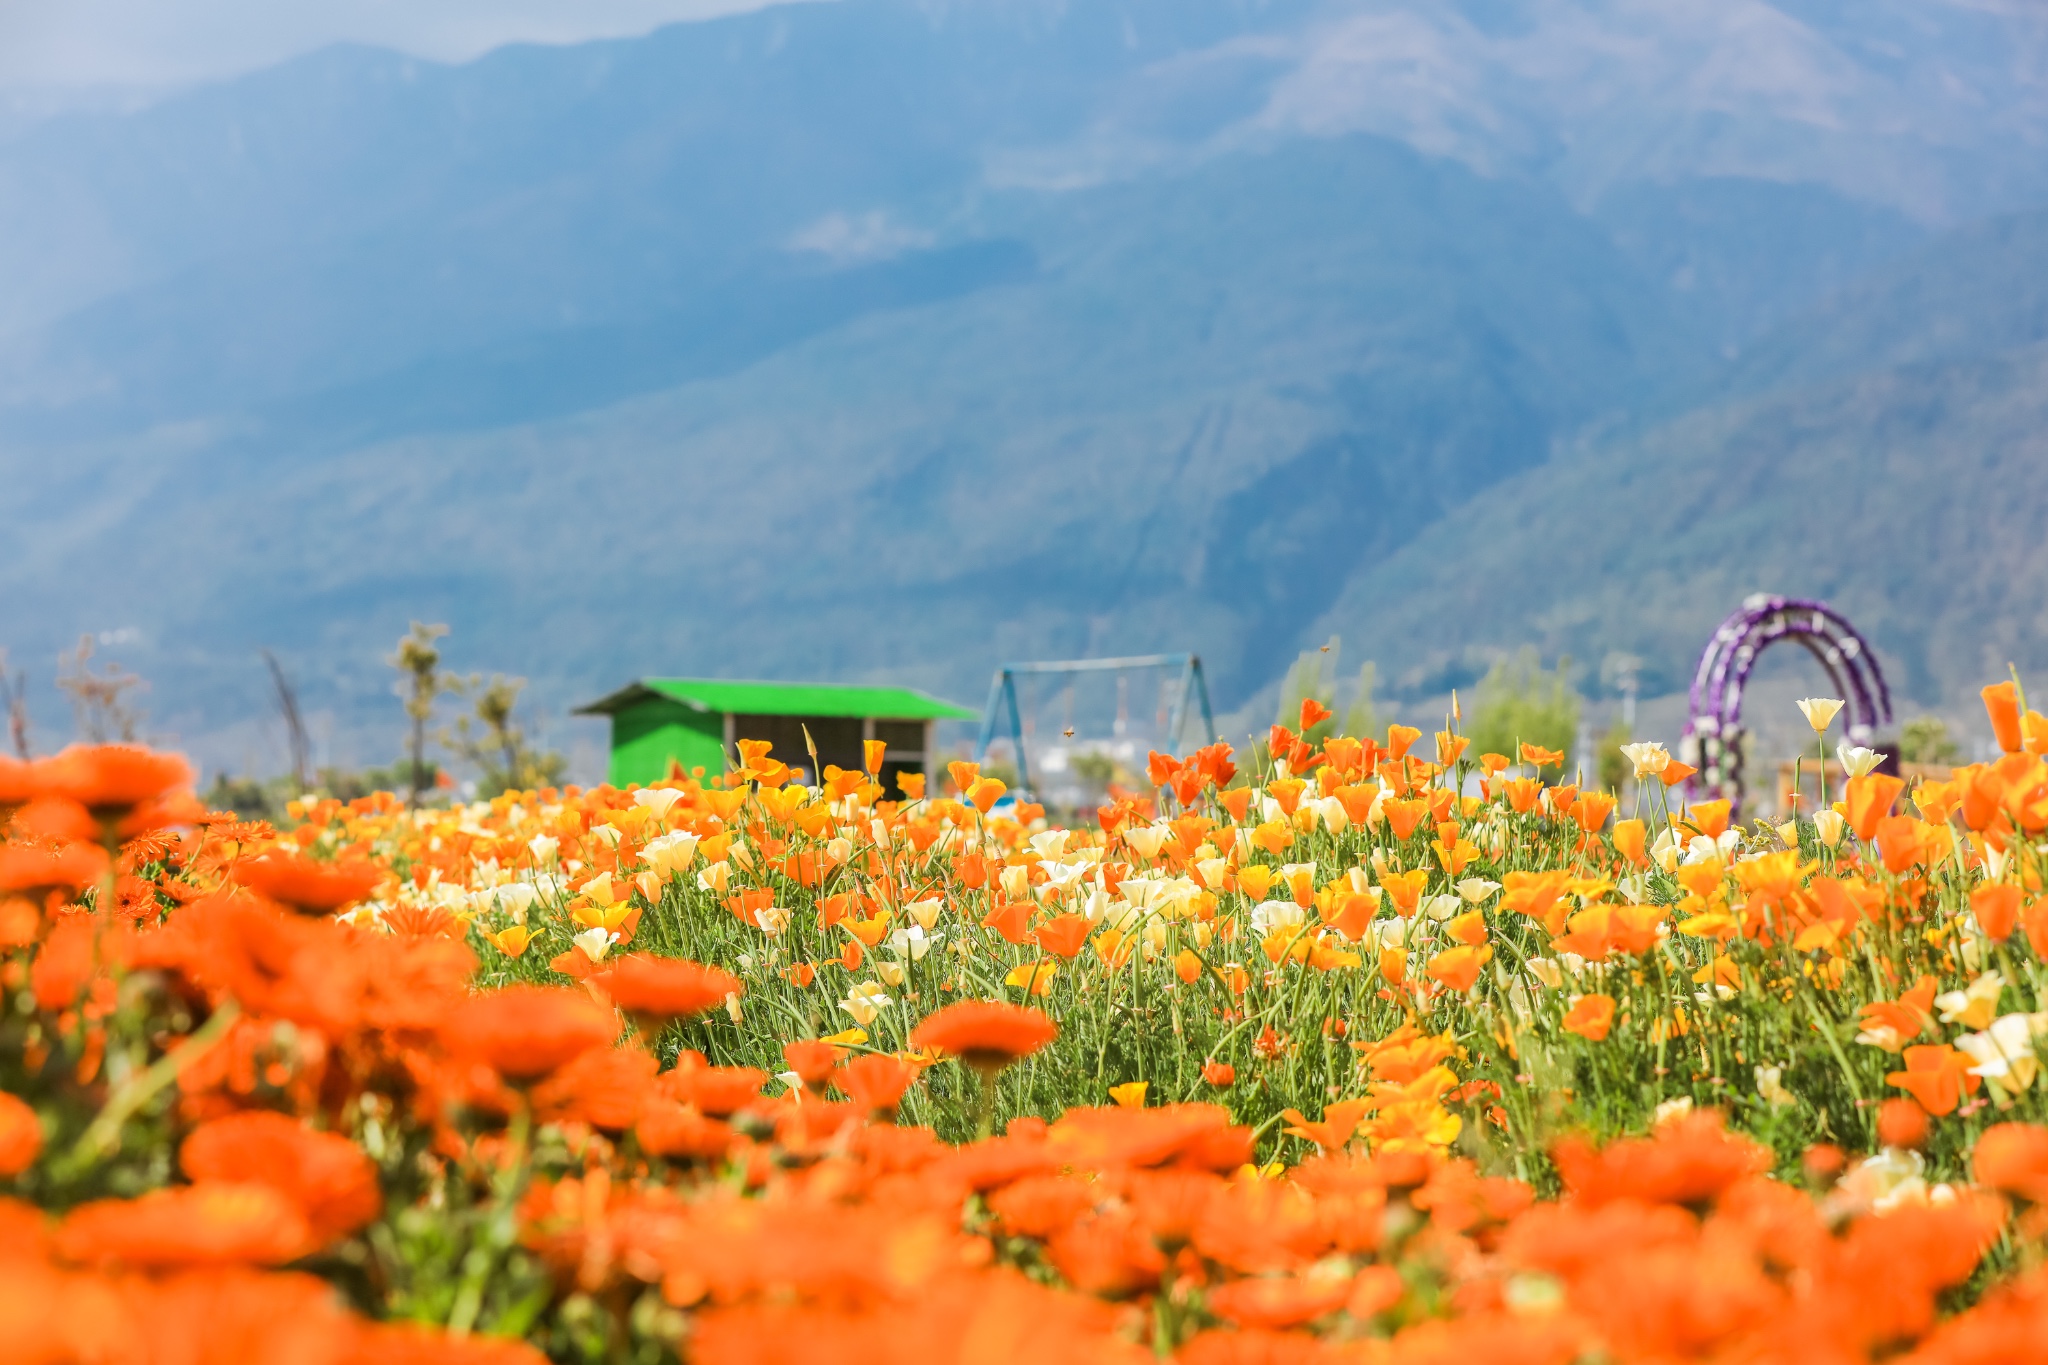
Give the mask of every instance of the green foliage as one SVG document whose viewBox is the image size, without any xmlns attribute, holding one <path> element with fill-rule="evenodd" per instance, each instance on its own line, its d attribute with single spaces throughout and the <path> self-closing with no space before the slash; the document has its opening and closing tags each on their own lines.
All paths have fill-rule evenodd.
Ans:
<svg viewBox="0 0 2048 1365">
<path fill-rule="evenodd" d="M 1570 658 L 1560 658 L 1554 670 L 1545 671 L 1534 649 L 1525 649 L 1514 656 L 1497 661 L 1479 685 L 1469 736 L 1473 755 L 1494 752 L 1519 761 L 1519 744 L 1526 742 L 1561 752 L 1569 757 L 1576 741 L 1581 701 L 1572 684 Z"/>
<path fill-rule="evenodd" d="M 1110 755 L 1098 752 L 1076 754 L 1069 763 L 1076 777 L 1089 786 L 1104 788 L 1117 778 L 1117 763 Z"/>
<path fill-rule="evenodd" d="M 1361 665 L 1351 698 L 1344 709 L 1341 733 L 1353 736 L 1365 736 L 1377 734 L 1382 727 L 1374 703 L 1374 692 L 1376 681 L 1376 664 L 1369 660 Z"/>
<path fill-rule="evenodd" d="M 1899 741 L 1900 757 L 1905 763 L 1954 764 L 1961 760 L 1961 749 L 1951 735 L 1945 722 L 1934 715 L 1922 715 L 1907 722 L 1903 727 Z"/>
<path fill-rule="evenodd" d="M 1600 789 L 1618 793 L 1632 773 L 1632 766 L 1621 750 L 1622 746 L 1632 742 L 1633 738 L 1621 714 L 1617 712 L 1613 721 L 1596 746 L 1596 781 Z"/>
<path fill-rule="evenodd" d="M 437 641 L 448 633 L 447 625 L 428 625 L 414 620 L 407 635 L 401 638 L 387 662 L 399 673 L 396 689 L 410 723 L 409 750 L 409 804 L 417 806 L 428 785 L 425 751 L 428 725 L 439 697 L 454 687 L 454 680 L 440 668 L 441 658 Z"/>
</svg>

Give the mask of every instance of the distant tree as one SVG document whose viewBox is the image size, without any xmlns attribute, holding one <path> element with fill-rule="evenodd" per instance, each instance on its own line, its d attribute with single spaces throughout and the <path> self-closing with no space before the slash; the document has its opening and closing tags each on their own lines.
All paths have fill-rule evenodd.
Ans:
<svg viewBox="0 0 2048 1365">
<path fill-rule="evenodd" d="M 1381 728 L 1375 705 L 1376 663 L 1367 660 L 1361 667 L 1350 699 L 1344 710 L 1340 733 L 1360 737 L 1377 734 Z"/>
<path fill-rule="evenodd" d="M 1907 722 L 1902 730 L 1899 744 L 1901 761 L 1934 764 L 1954 764 L 1961 759 L 1961 750 L 1942 719 L 1930 714 L 1924 714 Z"/>
<path fill-rule="evenodd" d="M 71 655 L 60 656 L 58 686 L 71 697 L 78 734 L 89 743 L 136 742 L 144 713 L 134 706 L 128 693 L 148 688 L 143 679 L 109 660 L 97 673 L 91 666 L 94 644 L 91 635 L 83 635 Z"/>
<path fill-rule="evenodd" d="M 407 635 L 399 641 L 395 653 L 387 661 L 400 674 L 395 686 L 410 722 L 409 750 L 410 784 L 408 804 L 416 808 L 431 779 L 426 761 L 427 729 L 439 697 L 453 689 L 454 680 L 442 670 L 437 641 L 449 633 L 446 624 L 427 625 L 414 620 Z"/>
<path fill-rule="evenodd" d="M 1623 714 L 1617 711 L 1606 733 L 1596 746 L 1596 776 L 1599 788 L 1618 794 L 1632 773 L 1632 764 L 1621 751 L 1623 746 L 1632 742 L 1633 737 Z"/>
<path fill-rule="evenodd" d="M 568 765 L 562 754 L 538 750 L 531 745 L 523 728 L 514 721 L 514 710 L 526 679 L 494 675 L 486 685 L 478 674 L 452 683 L 450 691 L 474 695 L 473 715 L 460 717 L 452 735 L 444 737 L 443 743 L 483 771 L 479 791 L 487 797 L 509 790 L 527 790 L 559 783 Z"/>
<path fill-rule="evenodd" d="M 1553 671 L 1545 671 L 1533 647 L 1496 662 L 1478 686 L 1470 734 L 1472 754 L 1495 752 L 1520 762 L 1519 745 L 1525 742 L 1565 754 L 1568 762 L 1577 738 L 1581 701 L 1571 682 L 1571 660 L 1561 657 Z"/>
<path fill-rule="evenodd" d="M 1099 752 L 1085 752 L 1073 756 L 1070 766 L 1076 777 L 1083 783 L 1094 788 L 1103 789 L 1118 777 L 1118 765 L 1111 755 Z"/>
<path fill-rule="evenodd" d="M 26 700 L 26 672 L 22 669 L 9 674 L 6 651 L 0 649 L 0 704 L 4 704 L 7 714 L 9 736 L 16 755 L 25 760 L 32 756 L 29 734 L 29 717 Z"/>
</svg>

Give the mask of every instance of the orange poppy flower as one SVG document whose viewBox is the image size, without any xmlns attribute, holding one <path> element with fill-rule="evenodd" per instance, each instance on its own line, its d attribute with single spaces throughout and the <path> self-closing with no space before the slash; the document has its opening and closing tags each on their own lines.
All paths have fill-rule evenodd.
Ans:
<svg viewBox="0 0 2048 1365">
<path fill-rule="evenodd" d="M 2022 893 L 2019 887 L 2008 884 L 1988 884 L 1975 888 L 1970 894 L 1971 911 L 1987 938 L 2002 942 L 2010 936 L 2017 924 L 2021 905 Z"/>
<path fill-rule="evenodd" d="M 606 994 L 622 1009 L 631 1014 L 662 1021 L 690 1018 L 720 1007 L 730 995 L 742 993 L 745 985 L 738 977 L 719 968 L 684 960 L 634 954 L 616 958 L 602 982 Z"/>
<path fill-rule="evenodd" d="M 1845 811 L 1849 825 L 1859 839 L 1867 841 L 1875 837 L 1879 823 L 1889 813 L 1894 802 L 1905 786 L 1902 779 L 1878 771 L 1848 780 L 1844 795 Z"/>
<path fill-rule="evenodd" d="M 455 1053 L 483 1062 L 508 1079 L 529 1080 L 544 1076 L 591 1049 L 609 1045 L 619 1032 L 613 1012 L 599 1006 L 580 990 L 527 985 L 516 985 L 464 999 L 448 1011 L 441 1030 L 444 1043 Z"/>
<path fill-rule="evenodd" d="M 2002 751 L 2009 754 L 2021 752 L 2023 746 L 2020 714 L 2016 687 L 2012 681 L 2008 680 L 1983 687 L 1981 694 L 1995 737 Z"/>
<path fill-rule="evenodd" d="M 1418 908 L 1421 894 L 1427 884 L 1430 872 L 1425 868 L 1403 872 L 1383 873 L 1380 878 L 1380 885 L 1385 890 L 1397 913 L 1404 918 L 1412 916 Z"/>
<path fill-rule="evenodd" d="M 1728 800 L 1723 799 L 1692 804 L 1688 809 L 1683 823 L 1687 824 L 1697 833 L 1711 839 L 1717 838 L 1728 829 L 1732 807 Z"/>
<path fill-rule="evenodd" d="M 1080 952 L 1093 925 L 1084 915 L 1070 914 L 1056 917 L 1033 931 L 1031 938 L 1042 948 L 1060 958 L 1070 960 Z"/>
<path fill-rule="evenodd" d="M 1549 749 L 1527 742 L 1521 742 L 1519 749 L 1521 760 L 1539 768 L 1550 767 L 1562 767 L 1566 757 L 1563 752 Z"/>
<path fill-rule="evenodd" d="M 1672 758 L 1667 764 L 1660 775 L 1663 785 L 1667 788 L 1675 787 L 1698 773 L 1697 768 Z"/>
<path fill-rule="evenodd" d="M 1931 1026 L 1933 1002 L 1940 987 L 1932 975 L 1923 975 L 1916 984 L 1896 1001 L 1872 1002 L 1861 1007 L 1859 1022 L 1861 1030 L 1858 1041 L 1894 1053 Z"/>
<path fill-rule="evenodd" d="M 1975 1062 L 1966 1054 L 1947 1044 L 1910 1046 L 1904 1049 L 1905 1070 L 1886 1074 L 1887 1083 L 1906 1090 L 1916 1098 L 1927 1112 L 1937 1117 L 1955 1112 L 1964 1094 L 1975 1094 L 1983 1080 L 1970 1072 Z"/>
<path fill-rule="evenodd" d="M 1615 848 L 1620 855 L 1639 868 L 1648 866 L 1647 847 L 1647 828 L 1641 819 L 1625 819 L 1616 822 L 1612 835 Z"/>
<path fill-rule="evenodd" d="M 1617 804 L 1615 797 L 1609 794 L 1589 791 L 1581 794 L 1572 812 L 1573 817 L 1582 829 L 1589 834 L 1597 832 L 1605 823 Z"/>
<path fill-rule="evenodd" d="M 1608 1036 L 1616 1014 L 1617 1003 L 1610 995 L 1596 993 L 1583 996 L 1574 1001 L 1562 1022 L 1563 1029 L 1593 1042 L 1603 1042 Z"/>
<path fill-rule="evenodd" d="M 1020 945 L 1028 941 L 1027 926 L 1035 907 L 1031 900 L 999 902 L 993 912 L 981 921 L 982 927 L 993 929 L 1004 939 L 1010 943 Z"/>
<path fill-rule="evenodd" d="M 1283 1111 L 1282 1118 L 1290 1125 L 1284 1130 L 1288 1135 L 1299 1137 L 1315 1144 L 1324 1153 L 1341 1151 L 1354 1137 L 1360 1125 L 1373 1108 L 1373 1101 L 1355 1099 L 1330 1103 L 1325 1109 L 1322 1121 L 1310 1121 L 1300 1111 L 1290 1108 Z"/>
<path fill-rule="evenodd" d="M 1220 1088 L 1232 1085 L 1236 1079 L 1235 1067 L 1231 1064 L 1210 1060 L 1203 1065 L 1201 1072 L 1204 1082 L 1212 1086 Z"/>
<path fill-rule="evenodd" d="M 1493 955 L 1492 948 L 1460 946 L 1439 952 L 1431 959 L 1427 969 L 1428 976 L 1454 991 L 1461 992 L 1469 990 L 1476 981 L 1480 972 Z"/>
<path fill-rule="evenodd" d="M 910 1035 L 911 1046 L 953 1055 L 975 1070 L 989 1072 L 1001 1069 L 1053 1042 L 1059 1031 L 1053 1021 L 1039 1011 L 998 1001 L 960 1001 L 925 1018 Z"/>
<path fill-rule="evenodd" d="M 1915 1100 L 1902 1098 L 1891 1098 L 1880 1104 L 1876 1127 L 1879 1141 L 1882 1146 L 1894 1148 L 1918 1148 L 1924 1145 L 1929 1131 L 1928 1114 Z"/>
<path fill-rule="evenodd" d="M 235 865 L 233 876 L 239 884 L 275 902 L 309 915 L 329 915 L 369 896 L 386 876 L 385 870 L 368 861 L 323 862 L 298 854 L 275 852 Z"/>
<path fill-rule="evenodd" d="M 1543 785 L 1539 779 L 1518 777 L 1504 780 L 1502 787 L 1512 810 L 1519 814 L 1527 814 L 1535 809 L 1542 790 Z"/>
<path fill-rule="evenodd" d="M 1417 799 L 1389 799 L 1380 808 L 1395 839 L 1405 841 L 1429 814 L 1428 802 Z"/>
</svg>

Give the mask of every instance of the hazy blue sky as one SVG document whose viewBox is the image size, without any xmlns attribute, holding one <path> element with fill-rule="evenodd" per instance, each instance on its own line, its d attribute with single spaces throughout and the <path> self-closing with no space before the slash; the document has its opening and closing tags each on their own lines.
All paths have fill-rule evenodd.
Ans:
<svg viewBox="0 0 2048 1365">
<path fill-rule="evenodd" d="M 777 0 L 0 0 L 0 89 L 16 96 L 107 88 L 149 88 L 182 84 L 259 67 L 338 41 L 370 42 L 441 60 L 461 60 L 510 41 L 565 42 L 641 33 L 664 23 L 763 7 Z"/>
</svg>

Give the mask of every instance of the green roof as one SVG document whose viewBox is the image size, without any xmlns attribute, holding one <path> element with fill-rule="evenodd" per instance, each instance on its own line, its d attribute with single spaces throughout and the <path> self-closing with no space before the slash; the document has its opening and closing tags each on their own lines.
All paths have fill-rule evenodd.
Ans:
<svg viewBox="0 0 2048 1365">
<path fill-rule="evenodd" d="M 576 714 L 611 714 L 641 701 L 659 697 L 679 702 L 695 711 L 755 715 L 827 716 L 890 719 L 975 719 L 980 714 L 910 688 L 734 680 L 649 678 L 576 709 Z"/>
</svg>

